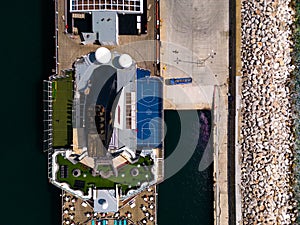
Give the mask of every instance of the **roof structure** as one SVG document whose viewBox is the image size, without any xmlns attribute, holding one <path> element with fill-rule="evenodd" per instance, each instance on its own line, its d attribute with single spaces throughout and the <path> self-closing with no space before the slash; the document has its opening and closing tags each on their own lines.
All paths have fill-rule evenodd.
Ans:
<svg viewBox="0 0 300 225">
<path fill-rule="evenodd" d="M 75 121 L 73 127 L 80 128 L 81 133 L 77 139 L 80 147 L 87 147 L 88 156 L 96 159 L 109 157 L 107 150 L 110 146 L 112 137 L 118 136 L 114 141 L 114 146 L 126 146 L 136 150 L 136 119 L 135 121 L 136 89 L 135 79 L 136 71 L 136 66 L 133 60 L 129 68 L 119 67 L 118 60 L 121 55 L 115 52 L 110 52 L 107 48 L 100 47 L 94 54 L 90 54 L 75 62 L 75 73 L 76 91 L 74 102 L 74 115 Z M 108 59 L 105 55 L 109 55 Z M 82 138 L 86 140 L 84 143 Z M 81 145 L 85 143 L 85 146 Z M 93 55 L 93 57 L 88 56 Z"/>
<path fill-rule="evenodd" d="M 118 210 L 118 201 L 116 195 L 116 191 L 114 190 L 94 190 L 95 194 L 94 199 L 94 211 L 97 212 L 105 212 L 103 213 L 110 212 L 117 212 Z"/>
<path fill-rule="evenodd" d="M 74 128 L 73 133 L 76 133 L 77 147 L 81 149 L 86 146 L 86 140 L 85 135 L 84 128 Z"/>
<path fill-rule="evenodd" d="M 92 27 L 93 33 L 96 33 L 97 40 L 99 41 L 101 45 L 118 45 L 118 17 L 117 12 L 110 11 L 102 12 L 98 11 L 94 11 L 93 13 L 92 11 Z"/>
</svg>

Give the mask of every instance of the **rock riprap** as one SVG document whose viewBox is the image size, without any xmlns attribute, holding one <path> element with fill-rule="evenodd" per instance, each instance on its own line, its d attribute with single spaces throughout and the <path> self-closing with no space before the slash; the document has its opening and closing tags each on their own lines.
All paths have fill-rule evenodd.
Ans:
<svg viewBox="0 0 300 225">
<path fill-rule="evenodd" d="M 294 157 L 293 111 L 292 106 L 291 73 L 295 67 L 291 64 L 292 33 L 291 26 L 294 20 L 294 12 L 290 5 L 290 0 L 248 0 L 242 2 L 242 37 L 241 54 L 242 58 L 241 117 L 240 149 L 241 155 L 241 177 L 242 212 L 243 224 L 294 224 L 297 217 L 297 203 L 294 197 L 293 187 L 294 179 L 293 169 Z"/>
</svg>

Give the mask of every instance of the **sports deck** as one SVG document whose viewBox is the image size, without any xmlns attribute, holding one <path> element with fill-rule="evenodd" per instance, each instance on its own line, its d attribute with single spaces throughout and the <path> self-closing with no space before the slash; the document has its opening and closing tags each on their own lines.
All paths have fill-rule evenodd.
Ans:
<svg viewBox="0 0 300 225">
<path fill-rule="evenodd" d="M 155 148 L 161 146 L 162 136 L 162 113 L 163 109 L 162 104 L 162 92 L 163 86 L 161 78 L 151 77 L 149 71 L 138 70 L 137 73 L 138 80 L 137 81 L 137 138 L 138 138 L 137 142 L 138 148 L 148 147 Z"/>
</svg>

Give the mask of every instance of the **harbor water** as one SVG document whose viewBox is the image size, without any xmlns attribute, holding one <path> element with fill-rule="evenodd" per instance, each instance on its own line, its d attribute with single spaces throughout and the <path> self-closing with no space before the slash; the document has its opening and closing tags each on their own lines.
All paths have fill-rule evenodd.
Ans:
<svg viewBox="0 0 300 225">
<path fill-rule="evenodd" d="M 177 111 L 172 110 L 168 111 L 165 111 L 165 124 L 167 132 L 165 138 L 165 158 L 168 158 L 176 148 L 181 135 L 185 131 L 186 141 L 186 146 L 178 151 L 187 151 L 195 146 L 190 146 L 193 141 L 192 139 L 196 139 L 198 143 L 190 159 L 181 169 L 181 170 L 159 185 L 158 192 L 158 225 L 166 225 L 170 224 L 175 225 L 209 225 L 213 224 L 213 163 L 203 171 L 198 171 L 199 164 L 201 160 L 203 153 L 207 146 L 209 137 L 209 134 L 211 123 L 210 111 L 198 111 L 199 118 L 198 122 L 191 119 L 190 121 L 184 118 L 192 118 L 196 111 L 191 111 L 189 110 L 180 112 L 181 118 L 178 114 Z M 181 130 L 181 124 L 184 120 L 185 125 L 191 129 Z M 199 133 L 194 129 L 199 129 Z"/>
<path fill-rule="evenodd" d="M 61 210 L 60 191 L 48 183 L 47 174 L 47 157 L 42 151 L 42 80 L 49 76 L 53 67 L 54 42 L 53 41 L 54 24 L 53 0 L 41 1 L 37 0 L 27 1 L 18 0 L 12 4 L 8 2 L 3 2 L 3 16 L 1 44 L 2 59 L 1 66 L 1 90 L 2 100 L 1 113 L 2 117 L 1 146 L 1 188 L 1 225 L 15 225 L 19 224 L 30 225 L 59 225 L 61 218 Z"/>
</svg>

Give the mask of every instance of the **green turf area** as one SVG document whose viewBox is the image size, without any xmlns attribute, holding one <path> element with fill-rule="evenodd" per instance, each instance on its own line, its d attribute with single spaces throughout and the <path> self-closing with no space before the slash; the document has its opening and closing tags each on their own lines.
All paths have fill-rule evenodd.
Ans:
<svg viewBox="0 0 300 225">
<path fill-rule="evenodd" d="M 52 119 L 53 123 L 53 147 L 64 147 L 69 146 L 72 142 L 72 113 L 73 91 L 73 87 L 72 76 L 67 78 L 57 79 L 52 85 L 54 88 L 52 96 L 53 98 L 53 115 Z"/>
<path fill-rule="evenodd" d="M 104 188 L 102 189 L 109 188 L 107 189 L 114 188 L 116 184 L 120 184 L 122 188 L 123 193 L 127 193 L 127 191 L 136 186 L 139 181 L 141 184 L 144 182 L 153 180 L 153 175 L 150 170 L 152 165 L 152 162 L 149 157 L 145 158 L 141 157 L 137 163 L 131 165 L 127 165 L 123 167 L 118 171 L 118 177 L 112 176 L 107 179 L 103 178 L 99 176 L 92 176 L 92 169 L 80 163 L 75 164 L 77 165 L 72 164 L 69 160 L 65 159 L 62 155 L 57 155 L 57 161 L 59 165 L 68 165 L 68 178 L 60 178 L 60 170 L 57 174 L 57 178 L 58 182 L 66 182 L 74 189 L 75 180 L 85 181 L 84 189 L 81 189 L 86 195 L 89 187 L 94 186 L 99 189 Z M 73 169 L 81 169 L 81 175 L 75 178 L 72 174 Z M 133 177 L 129 172 L 134 168 L 138 169 L 139 173 L 137 176 Z M 151 163 L 151 165 L 146 167 L 146 163 Z M 104 169 L 108 170 L 108 167 L 104 165 Z M 121 175 L 124 174 L 124 176 Z M 131 186 L 131 188 L 128 187 Z"/>
<path fill-rule="evenodd" d="M 148 167 L 146 164 L 146 159 L 142 157 L 140 157 L 137 163 L 133 164 L 128 164 L 122 167 L 118 170 L 118 177 L 113 176 L 110 179 L 117 183 L 119 183 L 125 185 L 136 186 L 138 182 L 142 183 L 153 179 L 153 175 L 150 170 L 151 170 L 151 166 L 149 165 Z M 131 174 L 131 170 L 133 169 L 137 169 L 139 173 L 137 176 L 132 176 Z M 140 165 L 139 167 L 137 166 Z M 148 177 L 145 176 L 147 175 Z"/>
<path fill-rule="evenodd" d="M 109 180 L 98 177 L 93 177 L 91 173 L 91 169 L 88 167 L 80 163 L 75 164 L 75 165 L 70 162 L 69 160 L 65 159 L 62 155 L 58 155 L 57 157 L 57 161 L 59 165 L 67 165 L 68 167 L 68 178 L 60 178 L 60 171 L 58 171 L 57 176 L 58 181 L 60 182 L 64 182 L 68 183 L 71 187 L 72 188 L 74 188 L 75 180 L 85 181 L 85 185 L 82 191 L 87 194 L 88 188 L 89 186 L 94 185 L 97 187 L 112 188 L 114 187 L 114 182 Z M 81 170 L 81 174 L 80 176 L 75 178 L 72 174 L 73 169 L 79 169 Z M 83 176 L 86 175 L 86 177 Z"/>
<path fill-rule="evenodd" d="M 110 165 L 99 165 L 97 169 L 100 171 L 104 171 L 102 172 L 106 173 L 112 170 L 112 166 Z"/>
<path fill-rule="evenodd" d="M 57 87 L 57 82 L 55 81 L 53 82 L 52 83 L 52 100 L 55 100 L 56 99 Z"/>
</svg>

